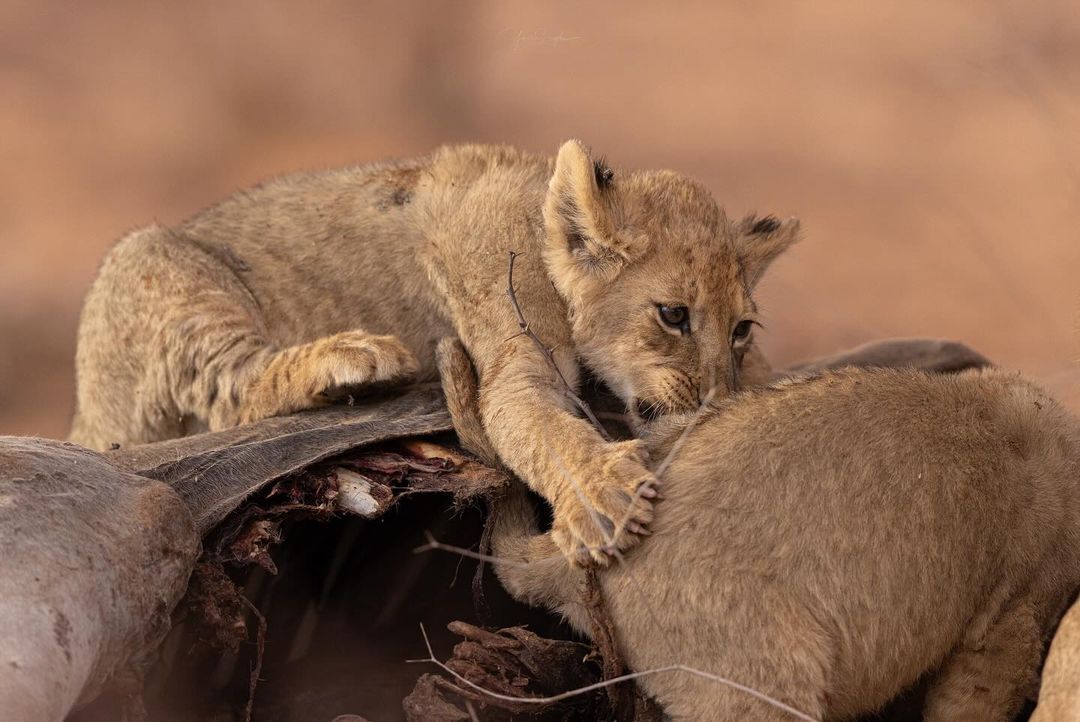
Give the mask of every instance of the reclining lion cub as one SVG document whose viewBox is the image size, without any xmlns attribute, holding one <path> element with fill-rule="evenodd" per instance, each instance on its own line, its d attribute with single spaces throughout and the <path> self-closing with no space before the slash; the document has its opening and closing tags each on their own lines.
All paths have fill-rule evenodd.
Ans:
<svg viewBox="0 0 1080 722">
<path fill-rule="evenodd" d="M 452 333 L 461 338 L 478 365 L 483 422 L 501 459 L 554 505 L 556 543 L 569 554 L 589 549 L 599 562 L 603 540 L 577 498 L 578 491 L 607 520 L 629 520 L 618 546 L 630 546 L 651 518 L 651 475 L 638 442 L 607 443 L 576 411 L 542 352 L 522 334 L 505 292 L 509 251 L 517 251 L 516 292 L 531 327 L 553 350 L 562 376 L 577 386 L 581 360 L 634 408 L 676 413 L 692 408 L 714 385 L 724 393 L 738 388 L 744 355 L 764 366 L 752 350 L 753 287 L 768 264 L 796 238 L 797 222 L 764 218 L 730 222 L 704 187 L 670 171 L 633 171 L 615 175 L 572 140 L 552 159 L 503 147 L 451 146 L 417 160 L 286 177 L 240 193 L 174 228 L 152 226 L 131 233 L 110 251 L 84 305 L 77 350 L 77 407 L 71 439 L 96 449 L 175 437 L 197 427 L 215 429 L 311 407 L 368 385 L 433 377 L 436 340 Z M 565 480 L 580 479 L 579 491 Z"/>
<path fill-rule="evenodd" d="M 925 705 L 926 720 L 1008 721 L 1035 688 L 1044 643 L 1080 581 L 1080 423 L 1039 389 L 1015 375 L 989 369 L 946 376 L 911 371 L 846 369 L 744 392 L 693 416 L 669 417 L 653 425 L 644 440 L 655 462 L 672 455 L 663 477 L 665 501 L 657 507 L 652 538 L 600 577 L 625 658 L 635 671 L 680 664 L 736 680 L 818 719 L 839 720 L 874 711 L 928 672 L 933 674 Z M 515 598 L 561 612 L 581 633 L 590 626 L 580 602 L 584 574 L 559 556 L 549 535 L 537 534 L 531 509 L 522 497 L 513 497 L 497 507 L 493 541 L 498 577 Z M 721 684 L 682 672 L 648 675 L 639 682 L 674 718 L 693 720 L 791 719 L 789 714 Z M 483 449 L 482 433 L 470 418 L 468 374 L 447 372 L 461 381 L 444 385 L 465 443 Z M 467 367 L 466 361 L 443 360 L 446 369 Z"/>
</svg>

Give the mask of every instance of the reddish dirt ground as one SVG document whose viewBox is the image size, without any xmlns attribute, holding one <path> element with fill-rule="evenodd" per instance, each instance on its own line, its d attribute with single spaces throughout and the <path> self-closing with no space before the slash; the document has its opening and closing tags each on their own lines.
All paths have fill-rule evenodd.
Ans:
<svg viewBox="0 0 1080 722">
<path fill-rule="evenodd" d="M 834 0 L 791 6 L 772 3 L 657 5 L 499 2 L 361 3 L 333 0 L 296 4 L 259 1 L 79 5 L 9 0 L 0 7 L 0 361 L 0 433 L 64 436 L 73 403 L 72 355 L 79 303 L 107 246 L 128 229 L 151 221 L 174 222 L 238 188 L 277 173 L 422 153 L 445 141 L 498 141 L 551 152 L 567 137 L 582 137 L 618 166 L 672 167 L 704 181 L 733 215 L 755 210 L 802 217 L 807 239 L 778 266 L 762 288 L 771 356 L 781 364 L 886 335 L 940 335 L 965 340 L 1002 364 L 1031 373 L 1080 410 L 1077 339 L 1080 274 L 1080 6 L 1067 0 L 1028 3 L 846 2 Z"/>
</svg>

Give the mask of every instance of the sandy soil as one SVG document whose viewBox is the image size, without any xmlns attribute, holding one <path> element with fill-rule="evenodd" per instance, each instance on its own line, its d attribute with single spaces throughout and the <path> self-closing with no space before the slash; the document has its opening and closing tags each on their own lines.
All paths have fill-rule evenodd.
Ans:
<svg viewBox="0 0 1080 722">
<path fill-rule="evenodd" d="M 781 363 L 887 335 L 938 335 L 964 339 L 1001 363 L 1034 374 L 1080 410 L 1080 373 L 1076 371 L 1080 268 L 1080 7 L 1068 0 L 1025 3 L 853 2 L 822 0 L 793 7 L 769 2 L 671 5 L 495 2 L 357 3 L 343 0 L 88 4 L 8 0 L 0 10 L 0 433 L 64 436 L 73 403 L 72 355 L 79 303 L 107 246 L 128 229 L 151 221 L 174 222 L 238 188 L 275 173 L 421 153 L 444 141 L 500 141 L 551 152 L 566 137 L 581 137 L 621 166 L 666 166 L 691 174 L 709 185 L 733 214 L 756 210 L 802 217 L 807 241 L 778 265 L 763 289 L 770 354 Z"/>
</svg>

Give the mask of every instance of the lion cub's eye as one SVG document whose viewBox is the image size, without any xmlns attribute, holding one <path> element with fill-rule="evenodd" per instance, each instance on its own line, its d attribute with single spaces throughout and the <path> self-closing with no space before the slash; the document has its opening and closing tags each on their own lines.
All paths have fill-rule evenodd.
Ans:
<svg viewBox="0 0 1080 722">
<path fill-rule="evenodd" d="M 743 320 L 736 324 L 736 325 L 732 332 L 732 341 L 733 345 L 738 345 L 746 343 L 749 338 L 754 322 L 750 320 Z"/>
<path fill-rule="evenodd" d="M 670 328 L 685 333 L 689 332 L 689 312 L 686 306 L 681 306 L 657 305 L 659 315 L 663 323 Z"/>
</svg>

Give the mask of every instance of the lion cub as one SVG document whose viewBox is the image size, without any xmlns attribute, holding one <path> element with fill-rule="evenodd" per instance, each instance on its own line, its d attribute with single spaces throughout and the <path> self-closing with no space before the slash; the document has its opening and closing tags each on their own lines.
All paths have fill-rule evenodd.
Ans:
<svg viewBox="0 0 1080 722">
<path fill-rule="evenodd" d="M 987 369 L 946 376 L 915 371 L 846 369 L 738 394 L 698 414 L 663 419 L 651 427 L 645 442 L 655 463 L 672 456 L 662 479 L 666 501 L 658 507 L 650 541 L 600 577 L 625 658 L 635 671 L 681 664 L 746 684 L 816 719 L 839 720 L 874 711 L 925 674 L 933 673 L 924 711 L 926 720 L 1009 721 L 1036 688 L 1044 643 L 1080 583 L 1080 423 L 1042 391 L 1016 375 Z M 493 541 L 498 577 L 518 600 L 559 611 L 583 634 L 591 629 L 581 601 L 583 574 L 560 557 L 550 536 L 538 534 L 528 500 L 514 495 L 497 506 Z M 717 682 L 677 671 L 644 677 L 638 681 L 674 718 L 692 720 L 793 720 L 790 714 Z M 483 452 L 485 441 L 472 416 L 467 357 L 444 345 L 441 363 L 457 381 L 443 386 L 464 443 Z"/>
<path fill-rule="evenodd" d="M 555 540 L 565 552 L 605 561 L 600 534 L 580 499 L 597 512 L 624 549 L 636 540 L 652 517 L 653 478 L 639 442 L 608 443 L 579 415 L 545 356 L 520 330 L 506 293 L 509 252 L 516 251 L 515 292 L 532 331 L 552 349 L 563 378 L 576 387 L 582 363 L 614 389 L 629 408 L 652 415 L 693 409 L 714 387 L 723 395 L 740 386 L 740 362 L 750 352 L 756 309 L 750 293 L 768 264 L 796 238 L 797 222 L 750 218 L 732 223 L 702 186 L 670 171 L 632 171 L 615 175 L 576 141 L 568 141 L 553 159 L 502 147 L 450 146 L 417 160 L 284 177 L 240 193 L 173 228 L 153 226 L 133 232 L 111 249 L 85 303 L 77 342 L 77 410 L 70 438 L 96 449 L 175 437 L 197 428 L 216 429 L 315 406 L 370 386 L 435 377 L 433 350 L 439 337 L 460 336 L 478 367 L 483 423 L 502 461 L 551 502 L 555 512 Z"/>
</svg>

